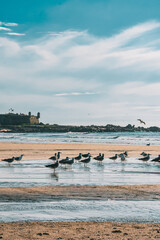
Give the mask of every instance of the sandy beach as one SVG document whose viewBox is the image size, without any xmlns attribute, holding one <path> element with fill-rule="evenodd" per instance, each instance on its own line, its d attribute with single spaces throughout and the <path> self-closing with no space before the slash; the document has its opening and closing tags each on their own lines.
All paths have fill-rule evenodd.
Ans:
<svg viewBox="0 0 160 240">
<path fill-rule="evenodd" d="M 62 157 L 67 157 L 65 156 L 73 157 L 77 155 L 79 153 L 86 153 L 90 152 L 91 154 L 95 156 L 96 155 L 100 153 L 98 152 L 104 153 L 105 157 L 109 157 L 116 153 L 120 153 L 126 151 L 128 151 L 129 157 L 139 157 L 140 153 L 144 151 L 146 152 L 150 152 L 153 156 L 156 155 L 160 154 L 160 146 L 156 146 L 136 145 L 117 145 L 95 144 L 68 144 L 60 143 L 62 144 L 56 143 L 52 144 L 46 143 L 0 143 L 0 159 L 16 156 L 21 154 L 25 154 L 24 155 L 23 159 L 26 160 L 43 159 L 47 159 L 51 156 L 55 154 L 54 153 L 59 151 L 62 152 Z"/>
<path fill-rule="evenodd" d="M 28 239 L 33 240 L 46 239 L 51 240 L 49 239 L 56 240 L 76 240 L 80 239 L 87 240 L 85 239 L 92 240 L 141 240 L 160 239 L 160 224 L 154 223 L 115 223 L 107 222 L 109 223 L 99 222 L 77 222 L 45 223 L 47 222 L 39 223 L 35 222 L 33 223 L 0 223 L 0 239 L 8 240 L 9 239 L 16 239 L 21 240 Z"/>
<path fill-rule="evenodd" d="M 138 200 L 136 201 L 145 200 L 160 200 L 160 185 L 118 185 L 116 186 L 62 186 L 40 187 L 29 187 L 7 188 L 0 188 L 0 201 L 35 201 L 38 199 L 39 201 L 44 200 L 44 201 L 51 200 L 73 199 L 86 200 L 107 200 L 105 199 L 114 200 Z"/>
<path fill-rule="evenodd" d="M 0 239 L 19 239 L 17 240 L 26 239 L 62 239 L 66 240 L 87 239 L 93 240 L 104 239 L 125 239 L 129 240 L 140 239 L 156 239 L 160 238 L 160 223 L 131 223 L 89 222 L 59 222 L 55 223 L 37 222 L 30 223 L 26 222 L 21 223 L 0 223 Z M 108 186 L 95 186 L 72 186 L 30 187 L 8 188 L 0 188 L 0 201 L 30 201 L 43 200 L 43 201 L 52 199 L 73 199 L 96 200 L 101 199 L 124 200 L 134 200 L 141 201 L 148 200 L 152 201 L 151 204 L 155 201 L 160 199 L 160 185 L 130 185 Z M 48 159 L 51 156 L 58 151 L 62 151 L 62 158 L 67 156 L 71 157 L 76 156 L 79 152 L 84 153 L 90 152 L 93 156 L 102 151 L 106 157 L 114 155 L 112 154 L 128 151 L 130 157 L 138 157 L 142 151 L 150 152 L 154 156 L 158 155 L 160 150 L 159 146 L 126 145 L 114 145 L 92 144 L 59 144 L 37 143 L 0 143 L 0 159 L 24 154 L 24 160 Z"/>
</svg>

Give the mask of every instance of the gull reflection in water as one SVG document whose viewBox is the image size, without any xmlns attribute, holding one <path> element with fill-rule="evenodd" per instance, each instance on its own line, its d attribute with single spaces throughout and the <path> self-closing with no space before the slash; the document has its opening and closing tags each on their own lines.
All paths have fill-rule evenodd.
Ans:
<svg viewBox="0 0 160 240">
<path fill-rule="evenodd" d="M 58 182 L 59 178 L 58 174 L 54 172 L 50 174 L 50 177 L 56 181 Z"/>
<path fill-rule="evenodd" d="M 91 169 L 89 168 L 91 167 L 85 166 L 84 167 L 84 171 L 86 171 L 90 172 Z"/>
<path fill-rule="evenodd" d="M 104 164 L 99 164 L 98 162 L 97 167 L 97 171 L 99 172 L 103 171 L 105 167 Z"/>
</svg>

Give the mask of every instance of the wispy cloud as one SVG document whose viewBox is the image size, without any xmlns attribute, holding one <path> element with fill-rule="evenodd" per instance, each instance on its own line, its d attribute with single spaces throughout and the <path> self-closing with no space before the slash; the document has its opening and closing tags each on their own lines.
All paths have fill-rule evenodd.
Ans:
<svg viewBox="0 0 160 240">
<path fill-rule="evenodd" d="M 11 23 L 1 22 L 0 20 L 0 25 L 13 27 L 15 26 L 19 26 L 18 25 L 17 23 Z"/>
<path fill-rule="evenodd" d="M 0 27 L 0 30 L 5 31 L 11 31 L 11 29 L 9 28 L 4 27 Z"/>
<path fill-rule="evenodd" d="M 23 36 L 27 34 L 21 33 L 10 32 L 5 34 L 8 34 L 6 35 L 19 36 Z"/>
<path fill-rule="evenodd" d="M 87 95 L 94 95 L 99 93 L 87 92 L 71 92 L 69 93 L 57 93 L 54 95 L 59 97 L 62 96 L 74 96 Z"/>
</svg>

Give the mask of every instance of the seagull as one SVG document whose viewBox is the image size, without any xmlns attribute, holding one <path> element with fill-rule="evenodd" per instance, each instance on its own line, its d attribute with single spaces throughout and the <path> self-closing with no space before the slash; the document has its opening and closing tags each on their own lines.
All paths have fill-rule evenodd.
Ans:
<svg viewBox="0 0 160 240">
<path fill-rule="evenodd" d="M 146 154 L 148 155 L 143 158 L 139 158 L 138 160 L 147 161 L 150 159 L 150 155 L 152 154 Z"/>
<path fill-rule="evenodd" d="M 62 164 L 66 164 L 66 163 L 69 159 L 69 157 L 67 157 L 64 159 L 59 160 L 59 163 Z"/>
<path fill-rule="evenodd" d="M 100 156 L 101 157 L 102 156 L 100 152 L 99 155 L 93 158 L 93 159 L 98 160 Z"/>
<path fill-rule="evenodd" d="M 84 167 L 87 163 L 89 163 L 91 159 L 90 155 L 88 158 L 80 160 L 80 162 L 84 163 Z"/>
<path fill-rule="evenodd" d="M 57 159 L 60 159 L 60 156 L 61 152 L 58 152 L 57 155 Z"/>
<path fill-rule="evenodd" d="M 80 160 L 82 158 L 82 154 L 80 152 L 78 156 L 73 159 L 77 160 Z"/>
<path fill-rule="evenodd" d="M 121 154 L 119 154 L 120 159 L 121 157 L 121 161 L 125 161 L 126 159 L 125 160 L 125 156 L 122 152 Z"/>
<path fill-rule="evenodd" d="M 128 152 L 126 151 L 123 153 L 125 156 L 126 158 L 128 156 Z"/>
<path fill-rule="evenodd" d="M 93 158 L 96 160 L 102 163 L 102 162 L 104 159 L 104 154 L 101 155 L 101 152 L 97 157 Z"/>
<path fill-rule="evenodd" d="M 19 161 L 21 160 L 24 155 L 22 153 L 19 157 L 15 157 L 14 160 Z"/>
<path fill-rule="evenodd" d="M 115 154 L 113 157 L 109 157 L 109 159 L 116 160 L 118 156 L 118 154 Z"/>
<path fill-rule="evenodd" d="M 15 159 L 14 157 L 10 158 L 1 160 L 7 162 L 8 162 L 8 164 L 12 163 Z"/>
<path fill-rule="evenodd" d="M 46 167 L 53 168 L 55 173 L 55 169 L 59 166 L 59 162 L 57 160 L 55 163 L 47 165 L 44 166 Z"/>
<path fill-rule="evenodd" d="M 57 160 L 57 153 L 55 153 L 55 155 L 50 157 L 49 159 L 53 160 Z"/>
<path fill-rule="evenodd" d="M 90 156 L 90 153 L 86 153 L 88 154 L 82 154 L 82 157 L 86 157 L 85 158 Z"/>
<path fill-rule="evenodd" d="M 139 155 L 145 156 L 143 157 L 147 156 L 147 153 L 143 152 Z"/>
<path fill-rule="evenodd" d="M 68 165 L 72 165 L 74 162 L 74 158 L 67 160 L 66 163 Z"/>
<path fill-rule="evenodd" d="M 160 155 L 157 155 L 159 156 L 151 160 L 153 162 L 160 162 Z"/>
<path fill-rule="evenodd" d="M 139 119 L 137 119 L 139 122 L 145 125 L 146 125 L 146 124 L 143 120 Z"/>
</svg>

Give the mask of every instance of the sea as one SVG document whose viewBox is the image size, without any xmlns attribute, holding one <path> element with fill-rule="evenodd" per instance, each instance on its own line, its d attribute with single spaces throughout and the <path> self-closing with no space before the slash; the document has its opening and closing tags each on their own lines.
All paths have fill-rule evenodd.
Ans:
<svg viewBox="0 0 160 240">
<path fill-rule="evenodd" d="M 160 132 L 115 132 L 93 133 L 85 133 L 87 132 L 81 133 L 77 132 L 57 133 L 8 133 L 2 133 L 1 131 L 0 136 L 0 142 L 4 142 L 33 143 L 70 143 L 103 144 L 116 144 L 143 145 L 149 143 L 152 145 L 159 145 L 160 143 Z"/>
</svg>

